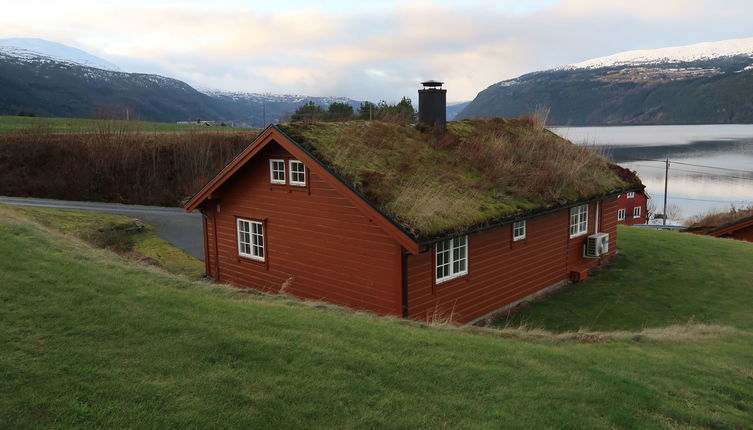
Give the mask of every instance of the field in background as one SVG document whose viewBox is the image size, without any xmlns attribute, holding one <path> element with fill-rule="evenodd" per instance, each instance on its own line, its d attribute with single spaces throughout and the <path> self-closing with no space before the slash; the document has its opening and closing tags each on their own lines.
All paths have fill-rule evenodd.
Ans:
<svg viewBox="0 0 753 430">
<path fill-rule="evenodd" d="M 689 322 L 726 324 L 753 329 L 753 243 L 673 232 L 657 231 L 632 227 L 618 226 L 618 254 L 613 265 L 602 273 L 566 289 L 507 318 L 500 318 L 494 324 L 498 326 L 526 326 L 556 331 L 591 330 L 639 330 L 645 327 L 656 327 Z"/>
<path fill-rule="evenodd" d="M 127 262 L 112 254 L 40 229 L 0 207 L 0 376 L 0 421 L 8 428 L 215 428 L 220 422 L 224 428 L 434 428 L 743 429 L 753 423 L 753 333 L 739 313 L 722 313 L 716 305 L 708 310 L 727 326 L 690 325 L 616 335 L 609 332 L 560 335 L 517 330 L 457 329 L 371 316 L 329 306 L 313 304 L 216 285 L 188 281 Z M 697 249 L 716 271 L 735 273 L 727 260 L 715 260 L 706 238 L 687 236 L 703 245 Z M 621 247 L 654 248 L 656 232 L 621 237 Z M 656 259 L 646 271 L 657 274 L 667 261 Z M 701 286 L 687 294 L 718 294 Z M 677 303 L 687 299 L 682 290 L 673 289 Z M 740 296 L 740 306 L 750 307 L 749 296 Z M 732 242 L 719 240 L 720 247 L 733 246 Z M 727 282 L 748 282 L 730 277 Z"/>
<path fill-rule="evenodd" d="M 15 133 L 34 132 L 57 133 L 92 133 L 117 130 L 124 131 L 157 132 L 187 132 L 191 131 L 214 132 L 245 131 L 253 131 L 250 129 L 215 126 L 209 127 L 205 126 L 170 123 L 141 121 L 129 121 L 102 119 L 93 119 L 42 117 L 8 116 L 0 116 L 0 133 Z"/>
</svg>

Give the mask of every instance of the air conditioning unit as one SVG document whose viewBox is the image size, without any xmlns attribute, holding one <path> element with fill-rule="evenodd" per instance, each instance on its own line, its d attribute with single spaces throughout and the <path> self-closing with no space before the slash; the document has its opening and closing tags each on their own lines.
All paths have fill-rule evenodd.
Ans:
<svg viewBox="0 0 753 430">
<path fill-rule="evenodd" d="M 584 257 L 595 258 L 608 253 L 609 239 L 609 233 L 596 233 L 595 234 L 588 236 L 585 246 L 584 253 Z"/>
</svg>

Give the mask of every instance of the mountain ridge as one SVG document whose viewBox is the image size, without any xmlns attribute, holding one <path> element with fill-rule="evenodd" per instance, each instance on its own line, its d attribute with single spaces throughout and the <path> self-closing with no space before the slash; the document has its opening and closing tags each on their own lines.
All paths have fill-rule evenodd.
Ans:
<svg viewBox="0 0 753 430">
<path fill-rule="evenodd" d="M 479 93 L 469 105 L 458 114 L 458 119 L 495 116 L 520 117 L 543 107 L 549 108 L 549 122 L 558 125 L 635 125 L 658 124 L 700 124 L 753 122 L 753 38 L 649 50 L 628 51 L 548 70 L 529 73 L 493 84 Z"/>
</svg>

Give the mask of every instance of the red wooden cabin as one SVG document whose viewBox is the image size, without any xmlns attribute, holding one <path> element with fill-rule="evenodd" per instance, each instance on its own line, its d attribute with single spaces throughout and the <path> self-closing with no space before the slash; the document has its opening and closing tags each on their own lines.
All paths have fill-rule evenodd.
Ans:
<svg viewBox="0 0 753 430">
<path fill-rule="evenodd" d="M 617 224 L 628 225 L 645 224 L 648 218 L 647 207 L 648 198 L 643 190 L 625 192 L 617 196 Z"/>
<path fill-rule="evenodd" d="M 421 319 L 451 318 L 457 322 L 470 322 L 549 288 L 585 276 L 585 271 L 616 254 L 617 195 L 644 189 L 637 177 L 599 158 L 591 160 L 604 171 L 587 170 L 600 189 L 581 195 L 555 177 L 550 179 L 564 190 L 546 198 L 522 188 L 488 189 L 491 175 L 500 183 L 508 181 L 505 171 L 493 173 L 494 164 L 483 167 L 467 165 L 469 160 L 486 160 L 465 150 L 472 134 L 489 129 L 492 136 L 529 132 L 530 122 L 497 119 L 448 123 L 446 135 L 417 131 L 415 127 L 360 120 L 348 123 L 295 124 L 269 127 L 185 205 L 188 211 L 200 209 L 203 215 L 206 273 L 218 282 L 327 302 L 381 314 Z M 545 140 L 542 147 L 552 150 L 572 144 L 544 130 L 536 132 Z M 442 189 L 466 203 L 455 205 L 454 197 L 431 193 Z M 476 138 L 477 152 L 486 149 Z M 579 152 L 579 157 L 598 157 Z"/>
<path fill-rule="evenodd" d="M 692 227 L 686 231 L 696 234 L 703 234 L 715 237 L 729 238 L 732 239 L 753 242 L 753 216 L 749 216 L 718 226 Z"/>
</svg>

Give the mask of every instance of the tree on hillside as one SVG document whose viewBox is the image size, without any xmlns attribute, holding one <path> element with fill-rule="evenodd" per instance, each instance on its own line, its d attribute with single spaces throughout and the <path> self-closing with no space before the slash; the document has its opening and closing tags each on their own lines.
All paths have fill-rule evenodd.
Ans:
<svg viewBox="0 0 753 430">
<path fill-rule="evenodd" d="M 370 120 L 374 118 L 374 116 L 378 111 L 377 105 L 369 101 L 364 101 L 360 106 L 358 112 L 358 119 L 365 120 Z"/>
<path fill-rule="evenodd" d="M 325 113 L 324 109 L 320 106 L 316 105 L 313 101 L 309 101 L 309 102 L 302 105 L 294 112 L 291 118 L 292 121 L 309 122 L 321 121 L 325 118 Z"/>
<path fill-rule="evenodd" d="M 339 102 L 335 102 L 330 104 L 327 111 L 327 121 L 347 121 L 353 119 L 353 107 L 345 103 Z"/>
</svg>

